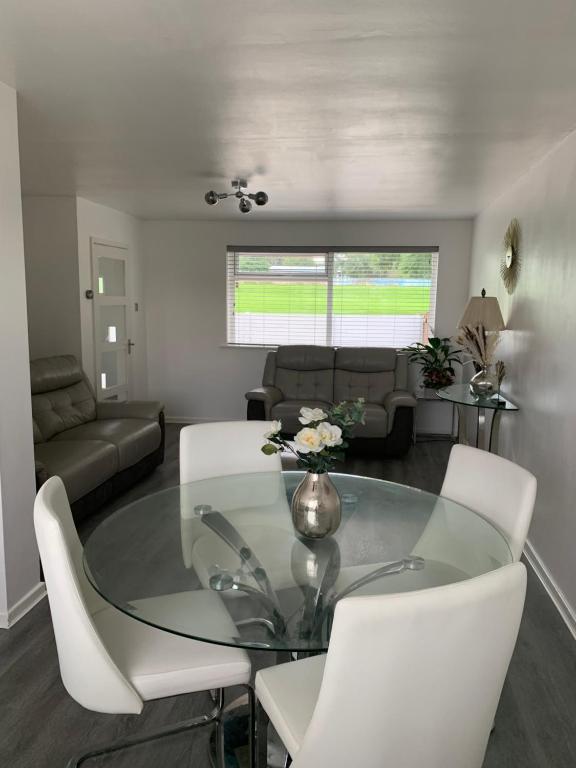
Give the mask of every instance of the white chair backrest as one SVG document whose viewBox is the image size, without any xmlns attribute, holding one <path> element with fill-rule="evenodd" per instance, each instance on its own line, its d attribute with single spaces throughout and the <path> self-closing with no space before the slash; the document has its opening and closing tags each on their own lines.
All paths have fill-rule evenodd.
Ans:
<svg viewBox="0 0 576 768">
<path fill-rule="evenodd" d="M 334 768 L 400 766 L 407 768 L 481 768 L 489 735 L 519 628 L 526 588 L 526 571 L 523 563 L 514 563 L 476 578 L 448 586 L 402 594 L 345 598 L 337 605 L 332 635 L 319 697 L 302 745 L 293 762 L 293 768 Z"/>
<path fill-rule="evenodd" d="M 260 450 L 266 441 L 264 435 L 270 428 L 271 422 L 261 421 L 231 421 L 193 425 L 182 428 L 180 435 L 180 483 L 184 484 L 203 479 L 239 474 L 281 471 L 280 455 L 267 456 Z"/>
<path fill-rule="evenodd" d="M 498 527 L 507 538 L 514 560 L 519 560 L 525 544 L 534 508 L 537 486 L 536 478 L 527 470 L 510 461 L 483 450 L 461 445 L 452 447 L 447 470 L 441 492 L 442 496 L 464 505 L 477 512 Z"/>
<path fill-rule="evenodd" d="M 103 644 L 93 623 L 91 613 L 107 605 L 89 584 L 82 565 L 83 549 L 75 528 L 65 488 L 60 478 L 53 476 L 41 487 L 36 498 L 34 509 L 34 524 L 48 595 L 56 642 L 61 676 L 68 693 L 80 704 L 90 710 L 112 714 L 141 712 L 143 703 L 137 692 L 118 668 Z"/>
</svg>

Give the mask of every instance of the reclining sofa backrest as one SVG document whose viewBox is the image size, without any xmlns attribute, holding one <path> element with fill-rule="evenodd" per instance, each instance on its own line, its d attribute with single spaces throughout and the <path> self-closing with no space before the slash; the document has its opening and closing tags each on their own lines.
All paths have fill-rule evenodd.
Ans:
<svg viewBox="0 0 576 768">
<path fill-rule="evenodd" d="M 96 403 L 94 394 L 76 358 L 70 354 L 34 360 L 30 364 L 34 442 L 38 443 L 48 441 L 55 435 L 73 427 L 96 419 Z"/>
<path fill-rule="evenodd" d="M 293 345 L 278 348 L 277 352 L 269 354 L 263 374 L 263 384 L 275 386 L 283 393 L 284 399 L 291 400 L 307 400 L 332 402 L 333 392 L 334 364 L 335 352 L 334 348 L 309 345 Z"/>
<path fill-rule="evenodd" d="M 383 404 L 386 395 L 396 389 L 406 389 L 405 384 L 400 386 L 399 382 L 402 378 L 402 373 L 398 370 L 406 360 L 397 354 L 395 349 L 387 348 L 341 348 L 336 351 L 334 379 L 334 401 L 339 402 L 363 397 L 367 403 Z"/>
<path fill-rule="evenodd" d="M 273 386 L 280 390 L 285 400 L 309 400 L 329 402 L 337 402 L 363 397 L 367 402 L 382 404 L 386 395 L 394 389 L 407 389 L 407 357 L 397 354 L 396 349 L 378 348 L 338 348 L 309 345 L 280 346 L 277 351 L 268 354 L 262 380 L 263 386 Z"/>
</svg>

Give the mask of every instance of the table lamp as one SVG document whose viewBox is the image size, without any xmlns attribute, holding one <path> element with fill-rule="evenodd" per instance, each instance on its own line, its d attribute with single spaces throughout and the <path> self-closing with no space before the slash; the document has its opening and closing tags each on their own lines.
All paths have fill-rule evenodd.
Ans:
<svg viewBox="0 0 576 768">
<path fill-rule="evenodd" d="M 494 395 L 499 388 L 498 377 L 490 371 L 493 351 L 498 342 L 497 335 L 505 326 L 497 297 L 486 297 L 486 292 L 483 288 L 480 296 L 472 296 L 458 325 L 461 332 L 458 341 L 471 356 L 477 372 L 470 381 L 470 392 L 477 397 Z"/>
<path fill-rule="evenodd" d="M 480 296 L 474 296 L 470 298 L 463 315 L 458 324 L 458 329 L 467 326 L 474 328 L 481 326 L 488 332 L 504 330 L 505 326 L 497 297 L 486 297 L 486 291 L 483 289 Z"/>
</svg>

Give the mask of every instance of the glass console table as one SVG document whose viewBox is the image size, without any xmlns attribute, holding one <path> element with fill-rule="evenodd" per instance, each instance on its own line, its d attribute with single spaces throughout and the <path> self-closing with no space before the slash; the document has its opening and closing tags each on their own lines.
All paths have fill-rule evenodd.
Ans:
<svg viewBox="0 0 576 768">
<path fill-rule="evenodd" d="M 506 412 L 518 412 L 518 407 L 500 394 L 490 397 L 474 396 L 470 391 L 468 382 L 464 384 L 455 384 L 437 391 L 437 395 L 441 399 L 455 404 L 458 410 L 458 442 L 467 445 L 473 444 L 477 447 L 485 449 L 491 452 L 497 453 L 498 435 L 501 413 Z M 468 436 L 466 413 L 465 408 L 476 408 L 476 425 L 474 437 L 470 440 Z"/>
</svg>

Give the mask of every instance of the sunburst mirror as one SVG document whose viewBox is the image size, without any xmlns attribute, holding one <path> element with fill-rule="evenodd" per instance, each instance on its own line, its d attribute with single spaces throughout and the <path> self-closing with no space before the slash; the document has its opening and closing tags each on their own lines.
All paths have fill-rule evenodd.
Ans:
<svg viewBox="0 0 576 768">
<path fill-rule="evenodd" d="M 518 221 L 515 217 L 510 223 L 506 231 L 503 244 L 504 248 L 504 252 L 500 267 L 500 273 L 508 294 L 513 294 L 517 284 L 520 271 L 521 260 L 520 255 L 520 226 Z"/>
</svg>

